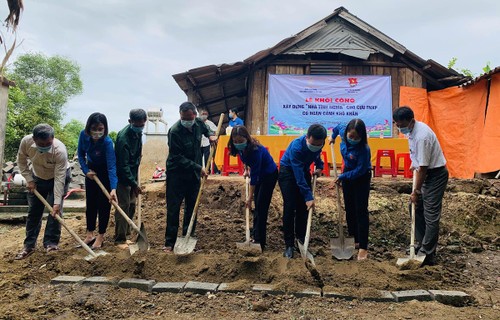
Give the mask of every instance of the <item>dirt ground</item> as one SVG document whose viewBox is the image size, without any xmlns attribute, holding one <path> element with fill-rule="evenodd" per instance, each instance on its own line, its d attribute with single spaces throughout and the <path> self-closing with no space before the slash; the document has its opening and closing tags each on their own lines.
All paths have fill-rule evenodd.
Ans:
<svg viewBox="0 0 500 320">
<path fill-rule="evenodd" d="M 228 282 L 234 288 L 250 289 L 252 283 L 268 283 L 288 292 L 317 287 L 321 284 L 312 277 L 298 256 L 290 261 L 282 257 L 283 244 L 281 227 L 282 199 L 277 186 L 271 205 L 268 224 L 268 246 L 266 252 L 257 257 L 247 257 L 238 252 L 234 243 L 244 241 L 243 179 L 239 177 L 228 178 L 211 176 L 206 184 L 199 212 L 196 253 L 186 257 L 165 254 L 161 250 L 164 241 L 165 223 L 165 183 L 145 183 L 146 192 L 142 210 L 151 246 L 151 251 L 132 255 L 112 246 L 113 222 L 111 218 L 108 238 L 104 248 L 110 254 L 89 262 L 81 259 L 85 254 L 84 249 L 75 249 L 75 242 L 64 229 L 59 253 L 46 254 L 40 249 L 25 260 L 13 261 L 14 254 L 23 247 L 24 229 L 22 224 L 0 224 L 0 319 L 89 319 L 142 318 L 147 319 L 173 317 L 177 319 L 330 319 L 334 318 L 413 319 L 497 319 L 500 305 L 500 285 L 499 224 L 500 198 L 485 195 L 486 180 L 450 180 L 444 201 L 438 252 L 438 265 L 411 270 L 399 270 L 395 265 L 396 257 L 403 257 L 409 242 L 409 223 L 408 204 L 411 187 L 409 180 L 382 178 L 373 179 L 370 200 L 370 259 L 366 261 L 337 261 L 331 258 L 329 239 L 337 236 L 336 211 L 332 180 L 324 177 L 318 180 L 317 207 L 313 220 L 310 248 L 314 256 L 324 289 L 362 297 L 379 290 L 435 289 L 465 291 L 475 299 L 467 307 L 457 308 L 433 302 L 377 303 L 360 300 L 349 301 L 315 298 L 296 298 L 290 295 L 270 296 L 246 291 L 240 294 L 217 293 L 212 295 L 180 294 L 153 294 L 113 287 L 55 286 L 49 285 L 50 278 L 60 275 L 105 276 L 120 278 L 132 277 L 165 281 L 189 281 Z M 65 219 L 83 238 L 85 231 L 84 215 Z"/>
</svg>

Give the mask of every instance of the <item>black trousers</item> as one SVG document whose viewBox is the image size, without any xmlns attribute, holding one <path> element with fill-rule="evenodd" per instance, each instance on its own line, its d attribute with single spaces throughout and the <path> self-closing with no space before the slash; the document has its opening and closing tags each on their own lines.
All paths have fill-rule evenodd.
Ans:
<svg viewBox="0 0 500 320">
<path fill-rule="evenodd" d="M 109 201 L 101 189 L 94 180 L 90 180 L 86 176 L 85 180 L 86 192 L 86 216 L 87 230 L 92 232 L 92 231 L 96 230 L 96 221 L 98 216 L 99 224 L 99 234 L 105 234 L 109 222 L 111 206 Z M 111 191 L 108 173 L 107 166 L 99 167 L 95 166 L 90 169 L 96 172 L 97 175 L 109 193 Z"/>
<path fill-rule="evenodd" d="M 266 244 L 267 234 L 266 236 L 267 226 L 268 212 L 273 193 L 278 177 L 278 169 L 274 173 L 264 176 L 260 182 L 260 183 L 255 186 L 254 197 L 255 209 L 253 213 L 253 232 L 254 240 L 260 243 L 263 248 Z"/>
<path fill-rule="evenodd" d="M 365 175 L 353 180 L 342 180 L 343 194 L 346 212 L 346 217 L 349 236 L 354 237 L 356 243 L 359 243 L 359 249 L 368 249 L 369 219 L 368 208 L 368 204 L 371 176 L 371 171 L 368 171 Z"/>
<path fill-rule="evenodd" d="M 43 212 L 45 208 L 44 204 L 40 201 L 34 193 L 27 193 L 29 207 L 26 225 L 26 237 L 24 241 L 24 247 L 27 249 L 31 249 L 35 248 L 38 236 L 41 229 Z M 43 245 L 45 248 L 49 245 L 58 245 L 61 233 L 61 227 L 58 221 L 49 214 L 47 220 L 43 241 Z M 41 196 L 46 199 L 52 207 L 54 203 L 54 195 L 53 191 L 54 187 L 54 179 L 46 180 L 33 176 L 36 187 Z M 64 193 L 68 192 L 69 183 L 71 179 L 70 169 L 68 169 L 66 173 L 66 177 L 64 189 Z M 63 213 L 63 199 L 61 199 L 61 217 Z"/>
<path fill-rule="evenodd" d="M 430 255 L 434 254 L 438 243 L 440 216 L 441 218 L 442 201 L 447 184 L 449 174 L 447 168 L 444 166 L 436 169 L 428 169 L 426 177 L 422 186 L 422 194 L 419 198 L 416 205 L 416 216 L 415 214 L 416 232 L 415 236 L 417 242 L 421 244 L 420 252 Z"/>
<path fill-rule="evenodd" d="M 283 228 L 285 245 L 288 247 L 294 246 L 294 242 L 295 238 L 302 242 L 304 241 L 306 230 L 308 213 L 304 198 L 301 193 L 296 181 L 295 177 L 291 168 L 282 166 L 280 169 L 278 180 L 284 203 L 283 222 Z M 311 175 L 308 166 L 304 171 L 305 179 L 311 187 Z"/>
<path fill-rule="evenodd" d="M 193 175 L 191 178 L 187 178 L 186 176 L 169 172 L 167 175 L 166 193 L 167 211 L 167 223 L 165 235 L 165 247 L 174 247 L 176 240 L 179 226 L 180 212 L 182 202 L 184 199 L 184 211 L 182 235 L 185 236 L 191 219 L 200 185 L 200 180 Z M 195 220 L 191 234 L 191 236 L 194 236 L 196 224 L 196 220 Z"/>
<path fill-rule="evenodd" d="M 205 167 L 210 153 L 210 146 L 205 146 L 207 147 L 201 147 L 202 153 L 204 159 Z M 216 165 L 214 161 L 213 164 L 214 171 L 213 173 L 217 174 L 221 173 L 220 172 Z M 211 166 L 209 169 L 209 173 L 212 173 L 211 170 Z M 213 156 L 215 159 L 215 152 L 214 150 L 214 156 Z"/>
</svg>

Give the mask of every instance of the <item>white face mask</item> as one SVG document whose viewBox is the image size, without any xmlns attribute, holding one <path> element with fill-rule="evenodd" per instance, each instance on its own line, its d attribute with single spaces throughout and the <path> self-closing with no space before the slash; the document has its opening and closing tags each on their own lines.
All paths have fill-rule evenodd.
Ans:
<svg viewBox="0 0 500 320">
<path fill-rule="evenodd" d="M 97 140 L 104 136 L 104 132 L 100 131 L 91 131 L 90 134 L 91 132 L 91 137 L 95 140 Z"/>
</svg>

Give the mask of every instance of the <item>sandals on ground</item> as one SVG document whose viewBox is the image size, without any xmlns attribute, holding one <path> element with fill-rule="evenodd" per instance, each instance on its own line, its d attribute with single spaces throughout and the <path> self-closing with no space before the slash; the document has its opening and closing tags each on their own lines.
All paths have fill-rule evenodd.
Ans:
<svg viewBox="0 0 500 320">
<path fill-rule="evenodd" d="M 30 249 L 24 248 L 23 250 L 16 255 L 14 259 L 16 260 L 20 260 L 25 258 L 31 255 L 34 251 L 34 249 Z"/>
</svg>

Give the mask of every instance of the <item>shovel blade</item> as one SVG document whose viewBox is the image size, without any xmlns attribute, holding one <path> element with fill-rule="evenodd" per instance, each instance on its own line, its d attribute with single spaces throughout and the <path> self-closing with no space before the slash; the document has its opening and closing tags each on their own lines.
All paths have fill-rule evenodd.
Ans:
<svg viewBox="0 0 500 320">
<path fill-rule="evenodd" d="M 355 243 L 354 238 L 344 238 L 343 241 L 339 238 L 332 238 L 330 241 L 330 248 L 331 246 L 333 256 L 337 259 L 342 260 L 347 260 L 351 259 L 354 254 L 355 250 Z"/>
<path fill-rule="evenodd" d="M 146 251 L 150 248 L 144 223 L 141 223 L 140 230 L 140 234 L 139 232 L 136 241 L 136 243 L 138 247 L 138 249 L 142 251 Z"/>
<path fill-rule="evenodd" d="M 237 243 L 236 244 L 237 249 L 247 254 L 252 255 L 257 255 L 262 253 L 262 249 L 260 245 L 261 244 L 253 243 L 249 242 Z"/>
<path fill-rule="evenodd" d="M 103 256 L 108 255 L 108 253 L 104 251 L 100 250 L 101 251 L 95 252 L 95 256 L 88 254 L 90 255 L 88 255 L 84 258 L 86 261 L 90 261 L 98 257 L 99 256 Z"/>
<path fill-rule="evenodd" d="M 297 241 L 297 244 L 303 260 L 309 260 L 313 267 L 317 266 L 315 264 L 313 255 L 308 251 L 300 241 Z"/>
<path fill-rule="evenodd" d="M 416 268 L 420 267 L 423 263 L 426 257 L 425 255 L 418 256 L 416 255 L 412 257 L 410 256 L 406 258 L 398 258 L 396 265 L 401 269 L 409 269 Z"/>
<path fill-rule="evenodd" d="M 190 238 L 184 237 L 178 237 L 174 247 L 174 254 L 179 255 L 187 255 L 192 253 L 193 252 L 197 242 L 197 239 L 193 237 L 188 237 Z"/>
</svg>

